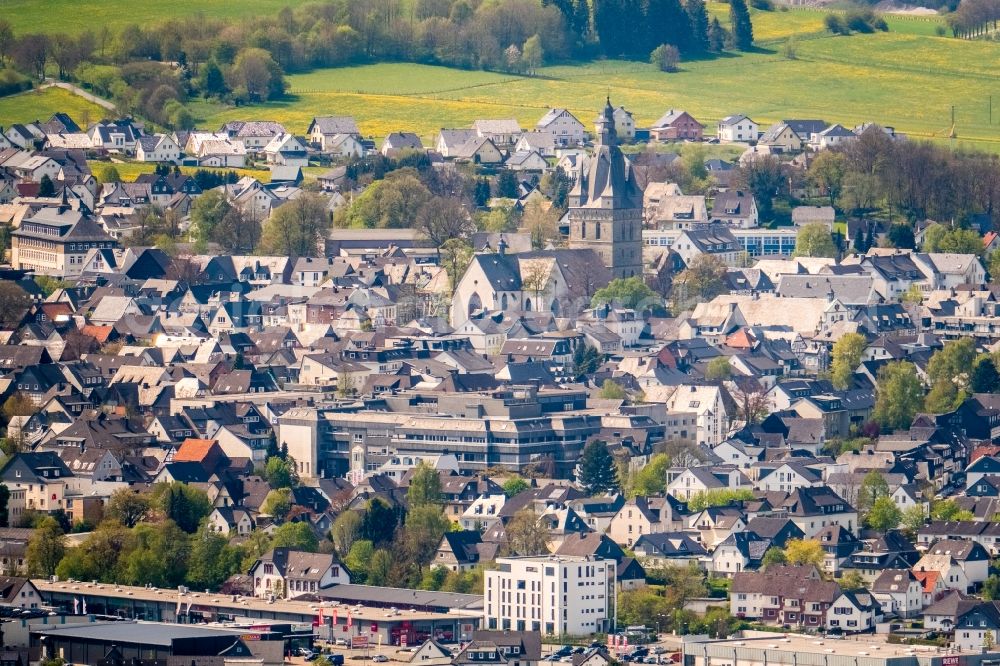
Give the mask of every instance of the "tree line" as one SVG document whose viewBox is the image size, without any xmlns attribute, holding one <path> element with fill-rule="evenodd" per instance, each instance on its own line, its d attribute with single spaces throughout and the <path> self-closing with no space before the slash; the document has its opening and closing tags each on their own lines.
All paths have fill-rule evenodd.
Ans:
<svg viewBox="0 0 1000 666">
<path fill-rule="evenodd" d="M 895 140 L 880 128 L 873 126 L 865 130 L 857 140 L 821 152 L 811 164 L 807 174 L 808 183 L 827 196 L 831 204 L 850 214 L 862 217 L 878 210 L 884 210 L 898 223 L 907 224 L 928 218 L 955 222 L 957 226 L 964 226 L 977 214 L 994 215 L 1000 202 L 1000 160 L 994 155 L 976 152 L 954 151 L 946 146 L 915 140 Z"/>
<path fill-rule="evenodd" d="M 671 45 L 684 54 L 719 51 L 728 46 L 746 50 L 752 43 L 752 28 L 745 0 L 732 0 L 731 32 L 709 16 L 702 0 L 597 0 L 592 4 L 586 0 L 509 0 L 483 4 L 466 0 L 327 0 L 268 15 L 259 15 L 237 22 L 200 15 L 125 26 L 117 31 L 107 26 L 77 34 L 15 33 L 9 21 L 0 18 L 0 69 L 9 64 L 39 80 L 54 70 L 59 78 L 74 80 L 115 102 L 121 112 L 139 114 L 161 125 L 187 130 L 194 122 L 186 104 L 194 97 L 218 98 L 233 103 L 254 103 L 283 97 L 287 88 L 284 74 L 364 62 L 397 61 L 432 63 L 467 68 L 530 73 L 546 62 L 599 56 L 647 59 L 659 45 Z M 5 72 L 2 82 L 13 87 L 24 85 L 19 78 Z"/>
<path fill-rule="evenodd" d="M 962 0 L 954 12 L 947 17 L 948 23 L 956 37 L 967 38 L 975 38 L 996 32 L 1000 18 L 1000 0 Z"/>
</svg>

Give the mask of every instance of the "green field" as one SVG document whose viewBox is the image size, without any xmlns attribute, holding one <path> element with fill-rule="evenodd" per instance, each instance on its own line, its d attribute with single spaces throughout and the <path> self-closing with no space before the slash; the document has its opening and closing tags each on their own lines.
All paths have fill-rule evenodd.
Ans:
<svg viewBox="0 0 1000 666">
<path fill-rule="evenodd" d="M 66 112 L 82 125 L 95 122 L 107 116 L 110 112 L 97 105 L 83 99 L 60 88 L 49 88 L 41 91 L 33 91 L 6 97 L 0 97 L 0 126 L 6 126 L 12 123 L 21 123 L 48 120 L 51 115 L 58 111 Z"/>
<path fill-rule="evenodd" d="M 154 172 L 156 165 L 151 163 L 131 162 L 125 162 L 87 161 L 92 169 L 96 171 L 109 164 L 115 168 L 123 182 L 134 182 L 140 175 Z M 271 181 L 269 170 L 253 169 L 206 169 L 204 170 L 225 173 L 234 170 L 240 177 L 251 176 L 264 183 Z M 181 167 L 181 172 L 189 175 L 193 175 L 201 168 L 197 167 Z"/>
<path fill-rule="evenodd" d="M 945 22 L 939 17 L 886 16 L 891 32 L 835 38 L 823 30 L 824 11 L 797 8 L 784 11 L 752 11 L 758 48 L 755 53 L 684 62 L 680 72 L 665 75 L 645 63 L 606 61 L 541 68 L 536 78 L 413 64 L 388 63 L 323 70 L 289 76 L 291 95 L 283 101 L 247 109 L 194 100 L 189 104 L 201 127 L 213 129 L 230 119 L 271 119 L 281 121 L 293 132 L 304 134 L 310 120 L 316 115 L 353 115 L 365 134 L 378 139 L 393 131 L 409 130 L 431 140 L 441 127 L 465 127 L 478 118 L 512 117 L 531 128 L 550 106 L 567 107 L 588 125 L 607 96 L 633 111 L 639 126 L 648 126 L 669 108 L 685 108 L 705 123 L 711 133 L 719 117 L 744 112 L 762 124 L 790 117 L 820 118 L 850 126 L 867 121 L 880 122 L 917 137 L 947 140 L 954 106 L 957 144 L 1000 152 L 1000 108 L 989 118 L 991 97 L 1000 105 L 1000 44 L 939 37 L 934 33 Z M 46 117 L 57 109 L 96 119 L 102 111 L 59 90 L 40 94 L 0 99 L 0 124 Z M 154 16 L 180 15 L 196 6 L 207 15 L 237 15 L 271 10 L 306 0 L 261 0 L 251 3 L 181 0 L 174 4 L 137 0 L 139 9 Z M 119 19 L 100 0 L 51 0 L 46 6 L 49 29 L 83 15 L 113 24 Z M 25 0 L 0 0 L 0 9 L 17 24 L 33 3 Z M 728 5 L 711 1 L 709 11 L 727 22 Z M 796 40 L 794 60 L 785 57 L 784 45 L 792 35 Z"/>
<path fill-rule="evenodd" d="M 790 117 L 819 118 L 851 126 L 871 120 L 919 137 L 945 140 L 951 127 L 951 107 L 955 107 L 958 143 L 1000 152 L 1000 80 L 994 74 L 1000 62 L 1000 44 L 932 36 L 941 19 L 900 17 L 891 20 L 900 30 L 869 35 L 831 36 L 822 32 L 823 11 L 796 9 L 788 11 L 754 12 L 755 33 L 762 46 L 755 53 L 682 63 L 680 72 L 666 75 L 643 63 L 610 61 L 545 67 L 533 78 L 413 64 L 381 64 L 324 70 L 289 77 L 292 98 L 252 110 L 198 102 L 191 108 L 207 128 L 236 118 L 276 119 L 295 132 L 303 133 L 315 115 L 354 115 L 364 133 L 379 139 L 390 131 L 411 130 L 430 140 L 441 127 L 465 127 L 477 118 L 513 117 L 529 128 L 552 106 L 568 108 L 589 125 L 606 95 L 633 111 L 639 126 L 648 126 L 669 108 L 686 108 L 712 130 L 717 119 L 733 113 L 746 113 L 762 124 Z M 782 45 L 792 34 L 797 36 L 794 60 L 782 56 Z M 991 125 L 988 113 L 991 95 L 999 104 Z M 710 3 L 712 14 L 724 14 L 726 5 Z"/>
<path fill-rule="evenodd" d="M 76 33 L 89 29 L 95 31 L 104 26 L 116 29 L 131 24 L 145 24 L 165 19 L 185 17 L 199 14 L 212 18 L 241 18 L 269 13 L 273 14 L 285 7 L 303 4 L 308 0 L 255 0 L 251 1 L 207 0 L 131 0 L 127 3 L 111 2 L 107 0 L 0 0 L 0 16 L 9 21 L 17 32 Z"/>
</svg>

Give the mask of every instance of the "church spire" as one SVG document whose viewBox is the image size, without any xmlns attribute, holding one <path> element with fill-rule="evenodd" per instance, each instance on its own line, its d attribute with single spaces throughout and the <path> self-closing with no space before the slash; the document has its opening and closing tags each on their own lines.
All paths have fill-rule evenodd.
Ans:
<svg viewBox="0 0 1000 666">
<path fill-rule="evenodd" d="M 617 142 L 614 118 L 614 110 L 609 95 L 606 99 L 606 104 L 603 110 L 596 120 L 596 133 L 597 143 L 601 145 L 611 145 Z"/>
</svg>

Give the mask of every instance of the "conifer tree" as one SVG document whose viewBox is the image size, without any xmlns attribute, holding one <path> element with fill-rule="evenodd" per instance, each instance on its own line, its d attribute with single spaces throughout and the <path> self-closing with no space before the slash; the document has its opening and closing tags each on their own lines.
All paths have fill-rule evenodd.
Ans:
<svg viewBox="0 0 1000 666">
<path fill-rule="evenodd" d="M 753 30 L 750 15 L 745 0 L 730 0 L 730 18 L 734 47 L 741 51 L 747 51 L 751 49 L 753 45 Z"/>
<path fill-rule="evenodd" d="M 685 7 L 690 28 L 690 35 L 688 41 L 688 47 L 693 52 L 701 52 L 708 51 L 710 46 L 709 39 L 709 19 L 704 0 L 687 0 Z"/>
</svg>

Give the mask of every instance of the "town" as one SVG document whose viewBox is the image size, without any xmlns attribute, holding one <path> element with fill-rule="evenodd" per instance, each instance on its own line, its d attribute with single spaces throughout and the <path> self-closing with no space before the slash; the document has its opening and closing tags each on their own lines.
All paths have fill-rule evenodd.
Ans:
<svg viewBox="0 0 1000 666">
<path fill-rule="evenodd" d="M 683 109 L 668 109 L 648 128 L 611 97 L 587 119 L 553 107 L 529 129 L 507 118 L 485 118 L 427 139 L 402 128 L 375 142 L 348 116 L 324 116 L 294 128 L 260 117 L 262 108 L 221 127 L 157 132 L 129 116 L 81 125 L 67 113 L 0 131 L 0 401 L 4 430 L 0 483 L 0 664 L 243 664 L 397 662 L 442 666 L 654 663 L 693 666 L 987 666 L 1000 660 L 1000 565 L 1000 243 L 994 209 L 1000 197 L 1000 161 L 912 138 L 867 118 L 855 126 L 792 118 L 767 126 L 737 112 L 708 127 Z"/>
</svg>

